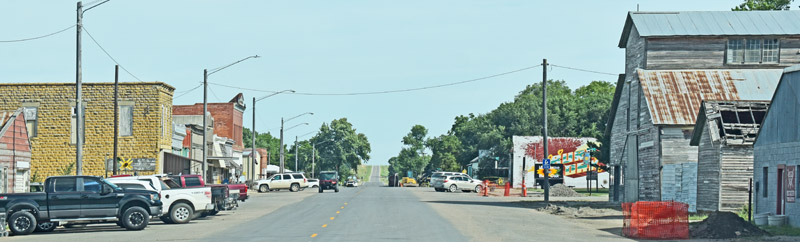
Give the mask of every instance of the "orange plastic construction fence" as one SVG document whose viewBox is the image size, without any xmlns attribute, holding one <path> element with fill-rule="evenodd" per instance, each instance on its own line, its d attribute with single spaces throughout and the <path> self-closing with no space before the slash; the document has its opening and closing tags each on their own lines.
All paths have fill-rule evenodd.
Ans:
<svg viewBox="0 0 800 242">
<path fill-rule="evenodd" d="M 623 216 L 623 235 L 630 238 L 649 239 L 689 239 L 688 214 L 688 205 L 684 203 L 671 201 L 641 201 L 639 202 L 622 204 Z"/>
</svg>

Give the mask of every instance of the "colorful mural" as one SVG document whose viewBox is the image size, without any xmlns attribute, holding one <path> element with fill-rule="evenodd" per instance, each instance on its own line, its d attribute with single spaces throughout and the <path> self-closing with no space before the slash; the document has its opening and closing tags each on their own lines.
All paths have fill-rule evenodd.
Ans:
<svg viewBox="0 0 800 242">
<path fill-rule="evenodd" d="M 596 171 L 599 169 L 595 166 L 591 166 L 588 164 L 598 165 L 597 159 L 592 156 L 591 148 L 588 146 L 589 142 L 575 138 L 551 138 L 548 143 L 548 151 L 551 164 L 564 164 L 564 176 L 574 178 L 586 176 L 588 171 Z M 525 148 L 527 156 L 534 157 L 543 157 L 543 145 L 540 141 L 536 143 L 529 143 Z M 598 151 L 593 151 L 598 155 Z M 537 164 L 542 163 L 537 161 Z M 605 171 L 600 170 L 601 173 Z M 540 160 L 540 158 L 535 160 Z"/>
</svg>

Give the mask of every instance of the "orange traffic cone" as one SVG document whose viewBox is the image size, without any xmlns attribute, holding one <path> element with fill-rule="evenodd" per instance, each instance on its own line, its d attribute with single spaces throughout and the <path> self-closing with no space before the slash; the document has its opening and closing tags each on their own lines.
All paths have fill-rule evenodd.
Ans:
<svg viewBox="0 0 800 242">
<path fill-rule="evenodd" d="M 506 197 L 510 195 L 510 183 L 506 182 L 505 185 L 504 197 L 505 195 Z"/>
<path fill-rule="evenodd" d="M 523 181 L 522 188 L 522 197 L 527 197 L 527 189 L 525 184 Z"/>
</svg>

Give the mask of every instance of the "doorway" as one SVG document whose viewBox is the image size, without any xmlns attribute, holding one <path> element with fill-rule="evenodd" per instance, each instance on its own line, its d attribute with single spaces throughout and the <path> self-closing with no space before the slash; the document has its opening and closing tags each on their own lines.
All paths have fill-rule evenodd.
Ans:
<svg viewBox="0 0 800 242">
<path fill-rule="evenodd" d="M 777 171 L 777 177 L 776 175 L 777 181 L 776 179 L 777 187 L 776 195 L 777 197 L 776 202 L 777 200 L 776 209 L 776 215 L 783 215 L 784 213 L 783 209 L 784 195 L 784 186 L 783 188 L 784 180 L 784 167 L 783 165 L 779 165 Z"/>
</svg>

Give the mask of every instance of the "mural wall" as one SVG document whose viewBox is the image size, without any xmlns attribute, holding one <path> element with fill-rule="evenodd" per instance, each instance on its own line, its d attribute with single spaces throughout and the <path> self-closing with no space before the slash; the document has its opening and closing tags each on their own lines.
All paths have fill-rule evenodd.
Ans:
<svg viewBox="0 0 800 242">
<path fill-rule="evenodd" d="M 593 164 L 598 164 L 597 160 L 592 158 L 592 152 L 588 152 L 589 148 L 588 143 L 597 143 L 596 138 L 552 137 L 548 139 L 548 156 L 552 155 L 551 160 L 551 164 L 564 164 L 564 176 L 565 185 L 583 188 L 587 186 L 586 181 L 586 176 L 588 171 L 597 171 L 597 168 L 588 165 L 586 161 L 588 160 Z M 536 164 L 540 164 L 545 154 L 543 154 L 543 141 L 541 136 L 513 136 L 513 162 L 512 183 L 515 188 L 521 187 L 524 176 L 526 186 L 530 187 L 534 184 L 535 172 L 527 172 Z M 600 187 L 608 187 L 609 175 L 606 171 L 600 170 L 598 176 Z M 592 187 L 596 183 L 592 180 Z M 600 155 L 598 150 L 595 155 Z"/>
</svg>

